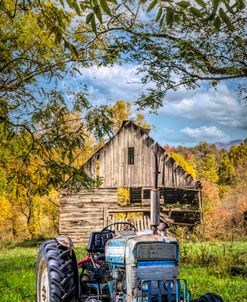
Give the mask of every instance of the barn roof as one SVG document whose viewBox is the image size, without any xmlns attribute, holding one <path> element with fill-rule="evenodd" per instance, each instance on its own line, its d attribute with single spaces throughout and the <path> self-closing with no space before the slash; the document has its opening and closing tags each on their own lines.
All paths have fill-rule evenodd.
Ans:
<svg viewBox="0 0 247 302">
<path fill-rule="evenodd" d="M 106 146 L 110 144 L 113 139 L 121 132 L 123 128 L 127 128 L 131 126 L 132 126 L 136 129 L 138 129 L 142 132 L 147 134 L 148 135 L 150 131 L 150 129 L 141 127 L 131 120 L 124 120 L 121 125 L 120 127 L 114 135 L 101 147 L 93 153 L 93 154 L 86 162 L 83 166 L 84 166 L 89 162 L 103 150 Z M 159 151 L 164 152 L 165 152 L 165 150 L 149 136 L 149 139 L 153 141 L 153 145 L 154 143 L 158 148 Z"/>
</svg>

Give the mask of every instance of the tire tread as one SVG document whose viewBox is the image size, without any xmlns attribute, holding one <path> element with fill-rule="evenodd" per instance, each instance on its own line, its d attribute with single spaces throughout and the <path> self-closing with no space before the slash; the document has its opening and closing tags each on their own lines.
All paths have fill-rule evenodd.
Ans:
<svg viewBox="0 0 247 302">
<path fill-rule="evenodd" d="M 62 245 L 55 239 L 46 241 L 41 245 L 38 259 L 45 258 L 47 264 L 48 270 L 50 289 L 50 302 L 73 302 L 77 300 L 75 298 L 76 294 L 75 278 L 75 273 L 73 269 L 73 260 L 68 249 Z M 38 262 L 37 267 L 38 269 Z"/>
</svg>

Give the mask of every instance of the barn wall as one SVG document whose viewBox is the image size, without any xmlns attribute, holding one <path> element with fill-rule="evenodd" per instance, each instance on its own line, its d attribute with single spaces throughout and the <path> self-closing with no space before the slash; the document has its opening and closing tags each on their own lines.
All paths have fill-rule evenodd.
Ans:
<svg viewBox="0 0 247 302">
<path fill-rule="evenodd" d="M 60 211 L 59 234 L 62 235 L 69 236 L 75 244 L 80 245 L 84 244 L 88 241 L 89 233 L 95 231 L 99 231 L 110 222 L 112 213 L 131 213 L 133 220 L 133 213 L 142 213 L 147 218 L 150 214 L 150 200 L 142 200 L 142 203 L 122 206 L 117 203 L 117 189 L 102 189 L 104 188 L 93 191 L 81 191 L 74 195 L 63 195 L 60 199 Z M 168 222 L 173 220 L 172 224 L 185 225 L 194 225 L 200 221 L 199 199 L 196 202 L 195 197 L 197 192 L 193 190 L 186 190 L 170 188 L 166 188 L 163 196 L 160 201 L 161 209 L 161 221 L 165 221 L 168 217 Z M 178 202 L 178 198 L 181 202 L 181 204 L 190 204 L 196 206 L 192 209 L 171 207 L 168 206 Z"/>
<path fill-rule="evenodd" d="M 87 241 L 89 233 L 93 231 L 97 231 L 102 229 L 105 223 L 104 222 L 105 217 L 104 215 L 105 211 L 109 206 L 113 206 L 117 204 L 117 191 L 114 189 L 101 189 L 93 191 L 81 191 L 74 195 L 67 196 L 65 195 L 60 197 L 60 213 L 59 230 L 59 234 L 69 236 L 73 241 L 75 243 L 79 244 Z"/>
<path fill-rule="evenodd" d="M 95 177 L 96 173 L 96 160 L 100 163 L 99 175 L 103 180 L 102 188 L 131 187 L 151 187 L 153 183 L 153 162 L 153 147 L 155 143 L 153 139 L 150 138 L 146 132 L 132 124 L 129 124 L 128 127 L 123 127 L 115 137 L 107 144 L 103 147 L 101 151 L 94 156 L 85 166 L 85 170 L 91 177 Z M 159 161 L 159 169 L 160 173 L 159 180 L 159 186 L 172 187 L 194 187 L 195 183 L 191 177 L 180 167 L 160 148 L 158 155 Z M 135 147 L 135 160 L 134 165 L 128 165 L 128 147 Z"/>
</svg>

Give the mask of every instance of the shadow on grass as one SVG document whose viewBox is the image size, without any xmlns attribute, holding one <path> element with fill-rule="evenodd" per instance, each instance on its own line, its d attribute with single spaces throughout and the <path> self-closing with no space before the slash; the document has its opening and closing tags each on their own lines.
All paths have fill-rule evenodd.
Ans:
<svg viewBox="0 0 247 302">
<path fill-rule="evenodd" d="M 42 242 L 48 239 L 49 238 L 39 237 L 37 238 L 24 240 L 24 241 L 17 242 L 11 241 L 6 241 L 2 243 L 0 243 L 0 249 L 10 249 L 18 247 L 24 248 L 39 247 Z"/>
</svg>

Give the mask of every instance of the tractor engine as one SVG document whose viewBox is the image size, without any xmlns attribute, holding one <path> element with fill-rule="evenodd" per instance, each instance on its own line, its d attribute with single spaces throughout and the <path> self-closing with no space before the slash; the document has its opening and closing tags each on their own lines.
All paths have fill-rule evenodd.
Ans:
<svg viewBox="0 0 247 302">
<path fill-rule="evenodd" d="M 178 275 L 179 248 L 177 240 L 152 234 L 145 235 L 125 236 L 117 237 L 109 240 L 105 248 L 106 261 L 111 275 L 111 279 L 108 283 L 111 301 L 117 301 L 122 302 L 129 301 L 137 301 L 138 298 L 148 301 L 151 296 L 153 301 L 160 300 L 165 301 L 169 290 L 170 292 L 170 297 L 175 296 L 174 292 L 175 288 L 174 284 L 177 283 Z"/>
</svg>

